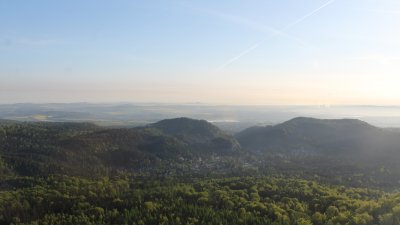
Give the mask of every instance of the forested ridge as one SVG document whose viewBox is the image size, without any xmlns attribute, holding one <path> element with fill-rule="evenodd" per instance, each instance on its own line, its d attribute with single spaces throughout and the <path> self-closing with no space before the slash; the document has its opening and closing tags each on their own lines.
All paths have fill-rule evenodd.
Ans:
<svg viewBox="0 0 400 225">
<path fill-rule="evenodd" d="M 300 118 L 273 128 L 252 128 L 236 135 L 239 141 L 206 121 L 176 118 L 137 128 L 106 128 L 87 123 L 37 123 L 0 121 L 0 224 L 300 224 L 347 224 L 351 225 L 400 224 L 400 187 L 397 166 L 386 157 L 396 158 L 398 153 L 394 148 L 394 142 L 388 145 L 385 157 L 367 165 L 364 161 L 349 157 L 343 150 L 357 145 L 350 143 L 354 139 L 361 140 L 365 134 L 379 134 L 381 140 L 394 140 L 395 133 L 380 130 L 358 121 L 321 121 Z M 273 143 L 256 149 L 249 146 L 246 138 L 255 138 L 259 141 L 275 139 Z M 334 144 L 329 139 L 329 134 L 338 144 L 342 154 L 332 155 Z M 286 142 L 285 149 L 270 150 L 279 142 Z M 304 132 L 318 127 L 318 132 Z M 323 155 L 320 150 L 327 150 Z"/>
<path fill-rule="evenodd" d="M 365 188 L 350 188 L 342 186 L 328 186 L 301 179 L 268 177 L 257 177 L 204 178 L 198 179 L 177 178 L 161 179 L 149 177 L 126 177 L 114 178 L 104 177 L 96 180 L 65 176 L 51 176 L 46 178 L 11 178 L 3 180 L 3 184 L 8 183 L 14 185 L 14 190 L 0 191 L 0 224 L 7 224 L 289 224 L 400 224 L 400 194 L 392 194 Z"/>
</svg>

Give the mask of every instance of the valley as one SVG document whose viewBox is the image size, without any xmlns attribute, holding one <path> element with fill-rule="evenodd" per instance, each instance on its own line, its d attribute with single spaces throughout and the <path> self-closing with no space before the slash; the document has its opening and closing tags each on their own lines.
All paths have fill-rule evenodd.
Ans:
<svg viewBox="0 0 400 225">
<path fill-rule="evenodd" d="M 359 120 L 328 120 L 300 117 L 275 125 L 251 127 L 232 135 L 206 121 L 181 117 L 134 127 L 103 127 L 91 123 L 73 122 L 24 122 L 5 120 L 0 122 L 0 206 L 0 224 L 214 224 L 218 223 L 227 224 L 399 224 L 400 218 L 399 204 L 400 170 L 398 163 L 400 156 L 400 133 L 392 129 L 379 128 Z"/>
</svg>

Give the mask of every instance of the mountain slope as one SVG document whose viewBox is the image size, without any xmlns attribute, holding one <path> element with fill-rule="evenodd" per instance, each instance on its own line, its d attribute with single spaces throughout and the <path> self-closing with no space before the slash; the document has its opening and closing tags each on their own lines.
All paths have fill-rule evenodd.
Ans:
<svg viewBox="0 0 400 225">
<path fill-rule="evenodd" d="M 234 154 L 239 153 L 241 149 L 240 145 L 235 138 L 227 134 L 214 125 L 204 120 L 197 120 L 186 118 L 177 118 L 175 119 L 169 119 L 163 120 L 153 124 L 149 125 L 150 128 L 154 128 L 162 132 L 163 134 L 174 137 L 185 143 L 195 150 L 195 151 L 208 153 L 227 154 Z"/>
<path fill-rule="evenodd" d="M 99 127 L 89 123 L 13 123 L 8 121 L 0 124 L 0 171 L 10 171 L 23 175 L 44 175 L 56 173 L 79 175 L 101 174 L 111 170 L 137 170 L 154 167 L 161 163 L 189 161 L 200 157 L 205 158 L 215 155 L 230 156 L 239 152 L 240 147 L 233 137 L 226 134 L 208 122 L 183 118 L 166 120 L 144 127 L 128 129 L 129 128 L 109 129 Z"/>
<path fill-rule="evenodd" d="M 243 148 L 251 151 L 275 153 L 280 153 L 315 154 L 333 156 L 342 156 L 364 158 L 369 158 L 376 157 L 380 158 L 400 156 L 400 134 L 392 131 L 379 128 L 370 125 L 362 121 L 353 119 L 327 120 L 299 117 L 274 126 L 258 127 L 253 127 L 245 130 L 235 135 Z"/>
</svg>

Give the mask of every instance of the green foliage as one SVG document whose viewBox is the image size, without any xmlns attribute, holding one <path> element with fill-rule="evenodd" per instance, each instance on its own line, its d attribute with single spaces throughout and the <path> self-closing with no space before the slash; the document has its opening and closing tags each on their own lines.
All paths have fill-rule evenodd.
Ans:
<svg viewBox="0 0 400 225">
<path fill-rule="evenodd" d="M 130 129 L 107 129 L 84 123 L 0 123 L 0 224 L 184 224 L 259 224 L 284 225 L 331 224 L 368 225 L 381 224 L 400 225 L 400 194 L 383 191 L 381 187 L 399 187 L 391 165 L 380 166 L 375 171 L 346 166 L 339 160 L 330 160 L 335 164 L 325 164 L 326 158 L 298 155 L 260 155 L 236 151 L 238 146 L 235 140 L 207 122 L 182 118 L 175 120 L 168 120 L 145 127 Z M 286 134 L 294 131 L 301 120 L 286 124 L 282 131 Z M 342 123 L 339 128 L 329 122 L 324 122 L 336 129 L 348 127 Z M 367 126 L 356 121 L 347 121 L 350 125 Z M 381 189 L 372 189 L 373 184 Z"/>
<path fill-rule="evenodd" d="M 136 171 L 153 170 L 159 166 L 168 165 L 189 164 L 194 159 L 204 158 L 208 159 L 216 155 L 228 155 L 241 148 L 234 138 L 226 134 L 208 122 L 188 119 L 184 119 L 184 123 L 180 120 L 162 121 L 149 127 L 111 129 L 103 128 L 87 123 L 0 123 L 0 172 L 6 168 L 20 175 L 31 176 L 43 176 L 51 174 L 64 174 L 90 177 L 107 175 L 114 172 L 123 170 Z"/>
<path fill-rule="evenodd" d="M 0 191 L 0 224 L 234 224 L 296 224 L 300 225 L 317 224 L 352 224 L 356 225 L 383 224 L 399 225 L 399 213 L 400 195 L 390 194 L 380 191 L 350 188 L 343 192 L 342 187 L 328 186 L 310 182 L 300 179 L 287 179 L 268 177 L 259 178 L 247 177 L 241 177 L 214 179 L 195 179 L 186 181 L 179 178 L 169 179 L 158 181 L 151 177 L 130 177 L 110 178 L 106 177 L 94 180 L 64 176 L 52 176 L 48 178 L 24 179 L 30 184 L 16 190 Z M 355 192 L 363 199 L 353 197 Z M 258 199 L 251 195 L 258 192 Z"/>
</svg>

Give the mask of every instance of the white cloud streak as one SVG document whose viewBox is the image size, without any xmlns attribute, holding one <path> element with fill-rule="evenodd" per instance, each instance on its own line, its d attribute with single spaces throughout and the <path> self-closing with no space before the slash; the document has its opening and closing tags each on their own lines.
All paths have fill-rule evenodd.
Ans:
<svg viewBox="0 0 400 225">
<path fill-rule="evenodd" d="M 295 21 L 289 24 L 282 29 L 284 31 L 289 29 L 297 25 L 302 22 L 308 18 L 312 16 L 321 10 L 336 1 L 334 0 L 329 0 L 329 1 L 322 5 L 316 9 L 307 14 Z"/>
<path fill-rule="evenodd" d="M 216 71 L 219 71 L 223 69 L 230 64 L 241 58 L 243 56 L 247 54 L 255 49 L 259 47 L 259 46 L 262 42 L 263 41 L 259 42 L 253 45 L 244 51 L 243 51 L 239 54 L 227 61 L 219 67 L 218 67 Z"/>
<path fill-rule="evenodd" d="M 273 34 L 273 36 L 278 35 L 286 37 L 293 40 L 296 40 L 296 42 L 300 42 L 304 44 L 304 42 L 285 33 L 285 31 L 299 24 L 308 18 L 312 16 L 321 10 L 336 1 L 334 0 L 329 0 L 329 1 L 307 14 L 301 17 L 297 20 L 291 23 L 286 26 L 281 30 L 276 29 L 272 29 L 273 32 L 269 32 Z M 249 48 L 248 48 L 241 52 L 236 56 L 227 61 L 220 66 L 219 65 L 218 70 L 221 70 L 233 63 L 257 48 L 264 42 L 264 40 L 262 41 L 257 43 Z"/>
<path fill-rule="evenodd" d="M 310 44 L 305 42 L 302 40 L 296 37 L 292 36 L 285 32 L 276 28 L 247 18 L 235 15 L 228 14 L 223 12 L 208 9 L 189 7 L 195 10 L 221 19 L 235 24 L 242 25 L 246 27 L 262 33 L 265 33 L 274 36 L 281 36 L 291 40 L 301 45 L 308 47 L 310 47 Z"/>
<path fill-rule="evenodd" d="M 381 14 L 392 15 L 400 15 L 400 10 L 393 10 L 377 9 L 366 9 L 362 8 L 358 10 L 368 12 Z"/>
<path fill-rule="evenodd" d="M 39 46 L 58 45 L 67 44 L 71 42 L 61 39 L 43 39 L 37 38 L 39 39 L 27 38 L 1 38 L 0 36 L 0 44 L 7 47 L 16 45 L 31 46 Z"/>
</svg>

